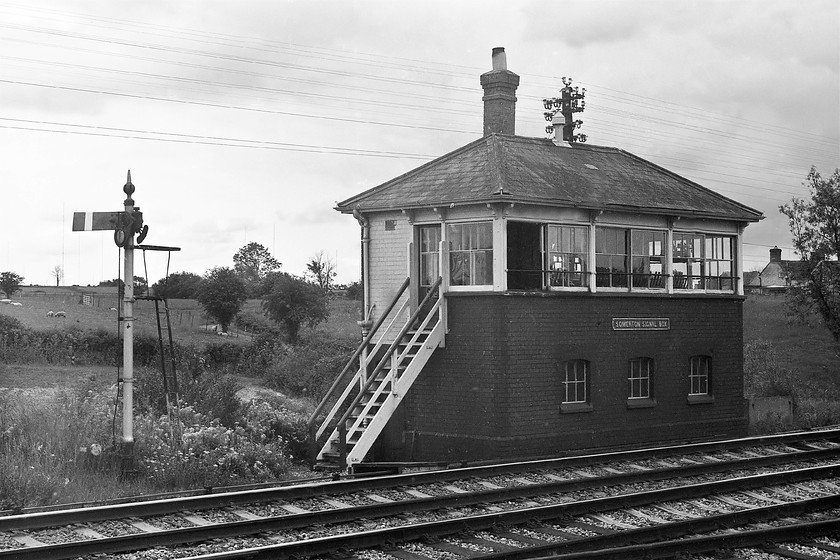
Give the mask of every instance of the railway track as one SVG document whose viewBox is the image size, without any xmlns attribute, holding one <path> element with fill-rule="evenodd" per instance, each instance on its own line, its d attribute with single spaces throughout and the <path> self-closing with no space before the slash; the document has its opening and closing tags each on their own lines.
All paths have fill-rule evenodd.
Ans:
<svg viewBox="0 0 840 560">
<path fill-rule="evenodd" d="M 661 557 L 673 557 L 674 551 L 699 553 L 731 547 L 731 528 L 760 542 L 790 540 L 792 534 L 813 539 L 840 534 L 840 430 L 823 431 L 506 464 L 377 477 L 131 503 L 29 513 L 0 517 L 0 559 L 119 558 L 199 558 L 206 559 L 314 557 L 342 552 L 352 557 L 376 559 L 411 558 L 531 558 L 547 556 L 566 558 L 630 558 L 662 548 Z"/>
</svg>

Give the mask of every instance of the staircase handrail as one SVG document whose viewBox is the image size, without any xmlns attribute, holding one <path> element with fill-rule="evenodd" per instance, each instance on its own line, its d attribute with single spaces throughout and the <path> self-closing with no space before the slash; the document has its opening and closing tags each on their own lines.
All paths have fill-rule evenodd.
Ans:
<svg viewBox="0 0 840 560">
<path fill-rule="evenodd" d="M 335 392 L 344 376 L 362 352 L 369 344 L 371 340 L 375 337 L 376 333 L 410 284 L 410 277 L 407 277 L 390 303 L 385 312 L 381 314 L 379 318 L 371 329 L 369 333 L 357 348 L 340 373 L 335 379 L 327 392 L 309 418 L 307 424 L 307 428 L 313 447 L 318 443 L 314 441 L 314 429 L 317 419 Z"/>
<path fill-rule="evenodd" d="M 437 291 L 443 281 L 443 277 L 439 276 L 435 283 L 431 286 L 427 293 L 398 334 L 385 353 L 382 358 L 368 378 L 340 419 L 337 424 L 340 438 L 340 446 L 343 462 L 345 461 L 346 447 L 346 422 L 353 410 L 359 403 L 364 395 L 374 382 L 377 375 L 383 368 L 386 363 L 423 310 L 423 307 L 428 301 Z M 444 297 L 441 293 L 439 297 Z"/>
</svg>

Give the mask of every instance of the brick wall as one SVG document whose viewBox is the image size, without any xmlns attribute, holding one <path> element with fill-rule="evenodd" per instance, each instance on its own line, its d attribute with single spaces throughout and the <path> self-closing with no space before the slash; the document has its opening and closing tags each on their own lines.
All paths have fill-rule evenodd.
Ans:
<svg viewBox="0 0 840 560">
<path fill-rule="evenodd" d="M 675 297 L 596 294 L 541 294 L 528 295 L 487 294 L 449 296 L 449 331 L 445 349 L 438 349 L 400 407 L 400 413 L 392 420 L 375 452 L 374 460 L 466 460 L 547 455 L 560 450 L 746 435 L 746 410 L 743 398 L 742 299 L 727 297 Z M 590 360 L 591 412 L 561 413 L 562 388 L 561 363 L 573 359 Z M 648 408 L 628 408 L 628 359 L 642 356 L 654 358 L 656 370 L 653 382 L 654 405 Z M 712 356 L 712 403 L 689 403 L 689 357 L 697 354 Z M 669 318 L 669 331 L 613 331 L 612 318 Z"/>
</svg>

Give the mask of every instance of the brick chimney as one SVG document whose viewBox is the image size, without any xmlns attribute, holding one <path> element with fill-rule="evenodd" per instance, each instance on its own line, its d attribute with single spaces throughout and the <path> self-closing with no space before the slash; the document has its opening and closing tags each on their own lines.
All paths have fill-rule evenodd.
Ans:
<svg viewBox="0 0 840 560">
<path fill-rule="evenodd" d="M 484 136 L 494 133 L 515 135 L 515 106 L 516 100 L 515 93 L 519 83 L 520 77 L 507 69 L 506 56 L 504 47 L 497 47 L 492 49 L 492 70 L 481 75 L 480 82 L 484 90 Z"/>
<path fill-rule="evenodd" d="M 782 250 L 775 245 L 770 251 L 770 263 L 777 262 L 781 262 L 782 258 Z"/>
</svg>

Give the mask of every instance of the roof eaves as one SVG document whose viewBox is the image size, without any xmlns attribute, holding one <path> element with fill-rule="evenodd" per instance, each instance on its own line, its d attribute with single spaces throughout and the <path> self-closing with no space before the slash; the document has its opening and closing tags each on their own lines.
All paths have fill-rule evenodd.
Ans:
<svg viewBox="0 0 840 560">
<path fill-rule="evenodd" d="M 755 217 L 748 220 L 756 222 L 764 219 L 764 214 L 760 211 L 752 208 L 736 201 L 699 184 L 655 163 L 619 148 L 613 148 L 618 152 L 643 164 L 653 168 L 660 172 L 668 175 L 677 180 L 696 188 L 704 191 L 712 196 L 738 207 L 746 213 Z"/>
</svg>

